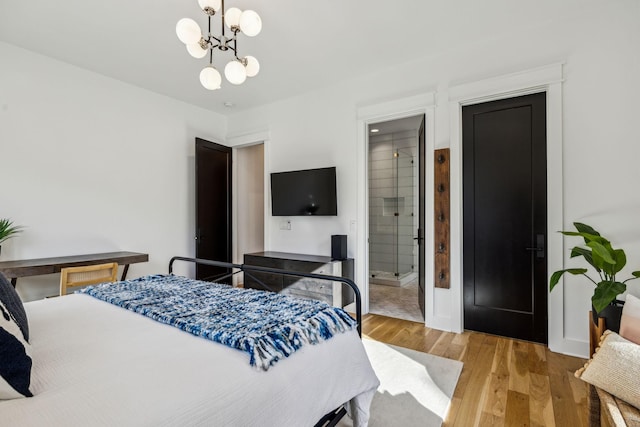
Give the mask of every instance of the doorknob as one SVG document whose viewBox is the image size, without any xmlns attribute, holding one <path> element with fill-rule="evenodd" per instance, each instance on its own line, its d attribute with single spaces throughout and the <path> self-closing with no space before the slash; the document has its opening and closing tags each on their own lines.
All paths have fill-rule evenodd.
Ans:
<svg viewBox="0 0 640 427">
<path fill-rule="evenodd" d="M 525 248 L 526 250 L 531 251 L 535 251 L 536 253 L 536 258 L 544 258 L 545 256 L 545 243 L 544 234 L 537 234 L 536 237 L 536 247 L 529 247 Z"/>
</svg>

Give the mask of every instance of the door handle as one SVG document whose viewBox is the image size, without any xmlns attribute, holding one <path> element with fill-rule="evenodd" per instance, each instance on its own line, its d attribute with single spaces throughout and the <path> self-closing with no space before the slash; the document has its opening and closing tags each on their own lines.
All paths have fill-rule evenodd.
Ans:
<svg viewBox="0 0 640 427">
<path fill-rule="evenodd" d="M 545 256 L 545 243 L 544 234 L 536 234 L 536 247 L 529 247 L 525 248 L 526 250 L 531 251 L 535 251 L 536 253 L 536 258 L 544 258 Z"/>
</svg>

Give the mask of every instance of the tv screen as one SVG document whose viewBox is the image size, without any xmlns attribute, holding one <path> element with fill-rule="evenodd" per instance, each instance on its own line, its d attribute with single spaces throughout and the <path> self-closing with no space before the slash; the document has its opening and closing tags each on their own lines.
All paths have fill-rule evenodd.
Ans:
<svg viewBox="0 0 640 427">
<path fill-rule="evenodd" d="M 272 216 L 306 216 L 310 215 L 333 216 L 337 215 L 336 180 L 336 167 L 272 173 L 271 176 Z"/>
</svg>

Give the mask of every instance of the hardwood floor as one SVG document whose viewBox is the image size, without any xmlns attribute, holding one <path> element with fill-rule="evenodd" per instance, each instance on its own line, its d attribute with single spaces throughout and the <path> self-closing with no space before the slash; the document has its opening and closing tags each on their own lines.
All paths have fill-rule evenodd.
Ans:
<svg viewBox="0 0 640 427">
<path fill-rule="evenodd" d="M 462 361 L 464 366 L 453 397 L 449 414 L 442 426 L 553 426 L 562 427 L 587 426 L 587 388 L 582 381 L 574 377 L 574 371 L 584 365 L 585 360 L 551 352 L 543 345 L 469 331 L 459 334 L 444 332 L 427 328 L 423 324 L 379 315 L 367 314 L 363 319 L 363 334 L 375 340 L 448 358 Z"/>
</svg>

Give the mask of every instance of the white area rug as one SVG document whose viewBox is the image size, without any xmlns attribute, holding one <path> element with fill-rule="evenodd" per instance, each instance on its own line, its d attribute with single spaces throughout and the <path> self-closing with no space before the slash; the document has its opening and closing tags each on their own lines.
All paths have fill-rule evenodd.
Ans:
<svg viewBox="0 0 640 427">
<path fill-rule="evenodd" d="M 452 396 L 464 363 L 367 339 L 362 340 L 373 367 L 381 383 L 373 399 L 369 427 L 389 427 L 398 426 L 407 427 L 418 426 L 423 427 L 440 426 L 447 414 Z M 346 415 L 337 426 L 343 427 L 352 426 L 351 421 Z"/>
</svg>

